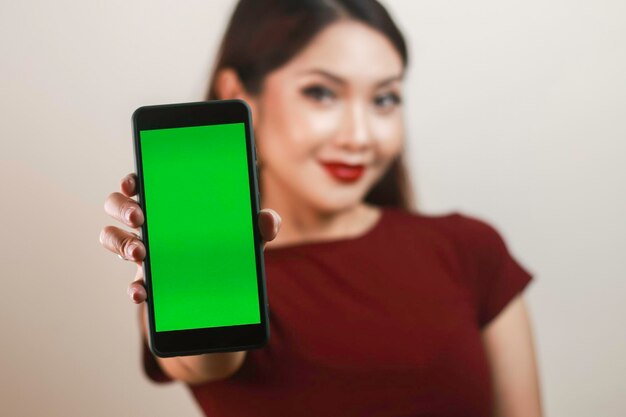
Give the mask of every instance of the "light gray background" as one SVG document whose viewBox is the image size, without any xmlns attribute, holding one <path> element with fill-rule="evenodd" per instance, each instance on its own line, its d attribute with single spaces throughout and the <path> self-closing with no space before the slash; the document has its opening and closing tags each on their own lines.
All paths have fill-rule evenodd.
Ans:
<svg viewBox="0 0 626 417">
<path fill-rule="evenodd" d="M 621 0 L 429 1 L 385 1 L 410 42 L 411 64 L 406 91 L 407 127 L 412 174 L 422 209 L 433 214 L 456 210 L 487 219 L 502 233 L 515 257 L 536 276 L 527 293 L 536 334 L 545 410 L 549 416 L 622 416 L 626 411 L 626 345 L 625 319 L 626 224 L 623 217 L 626 206 L 626 78 L 626 3 Z M 199 416 L 199 410 L 182 384 L 158 387 L 145 380 L 139 364 L 139 338 L 136 309 L 126 296 L 126 285 L 134 276 L 134 266 L 120 261 L 101 247 L 97 239 L 101 228 L 112 221 L 103 212 L 104 199 L 133 168 L 130 115 L 139 105 L 198 100 L 203 96 L 212 59 L 233 3 L 213 1 L 108 0 L 2 1 L 0 5 L 0 275 L 0 414 L 8 416 L 110 416 L 114 415 Z"/>
</svg>

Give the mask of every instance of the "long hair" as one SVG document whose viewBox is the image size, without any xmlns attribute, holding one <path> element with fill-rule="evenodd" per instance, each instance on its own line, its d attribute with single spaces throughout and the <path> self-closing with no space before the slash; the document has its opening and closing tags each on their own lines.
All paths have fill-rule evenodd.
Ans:
<svg viewBox="0 0 626 417">
<path fill-rule="evenodd" d="M 263 81 L 269 73 L 285 64 L 300 51 L 306 47 L 313 37 L 333 22 L 343 18 L 355 19 L 379 31 L 390 40 L 401 56 L 404 71 L 408 64 L 408 54 L 404 38 L 384 7 L 375 0 L 240 0 L 236 6 L 225 33 L 213 69 L 206 99 L 211 100 L 218 99 L 216 88 L 216 76 L 223 68 L 232 68 L 238 75 L 246 91 L 254 95 L 262 91 Z M 414 209 L 414 205 L 408 173 L 405 164 L 405 156 L 402 152 L 390 165 L 385 173 L 366 195 L 365 201 L 373 205 L 398 207 L 410 210 Z"/>
</svg>

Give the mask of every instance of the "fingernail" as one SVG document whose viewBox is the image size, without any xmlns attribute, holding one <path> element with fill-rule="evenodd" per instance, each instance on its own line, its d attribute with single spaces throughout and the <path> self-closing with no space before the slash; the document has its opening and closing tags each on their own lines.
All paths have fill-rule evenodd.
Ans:
<svg viewBox="0 0 626 417">
<path fill-rule="evenodd" d="M 128 258 L 133 259 L 134 259 L 133 252 L 137 246 L 137 244 L 133 243 L 128 246 L 126 251 L 127 255 Z"/>
<path fill-rule="evenodd" d="M 125 216 L 127 222 L 131 222 L 131 216 L 135 209 L 136 208 L 132 207 L 126 211 Z"/>
<path fill-rule="evenodd" d="M 130 186 L 134 188 L 135 184 L 135 182 L 133 178 L 131 178 L 133 177 L 129 178 L 128 183 Z"/>
</svg>

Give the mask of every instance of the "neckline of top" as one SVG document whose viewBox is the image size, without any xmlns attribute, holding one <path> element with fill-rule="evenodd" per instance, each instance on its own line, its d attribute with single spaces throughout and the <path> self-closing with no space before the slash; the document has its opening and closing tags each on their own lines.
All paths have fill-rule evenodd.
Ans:
<svg viewBox="0 0 626 417">
<path fill-rule="evenodd" d="M 336 239 L 309 241 L 281 246 L 275 247 L 266 247 L 263 253 L 281 253 L 302 248 L 319 247 L 324 247 L 347 243 L 357 242 L 368 238 L 381 229 L 389 216 L 390 208 L 384 207 L 380 207 L 380 214 L 375 224 L 361 234 L 354 236 L 344 237 Z"/>
</svg>

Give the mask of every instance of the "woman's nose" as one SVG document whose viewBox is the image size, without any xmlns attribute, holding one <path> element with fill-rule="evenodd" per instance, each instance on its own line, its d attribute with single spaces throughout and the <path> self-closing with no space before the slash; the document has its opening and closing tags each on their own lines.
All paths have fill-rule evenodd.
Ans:
<svg viewBox="0 0 626 417">
<path fill-rule="evenodd" d="M 369 147 L 372 139 L 368 121 L 367 109 L 365 104 L 358 102 L 354 102 L 346 107 L 341 130 L 337 138 L 337 144 L 342 147 L 346 148 L 353 151 L 360 151 Z"/>
</svg>

